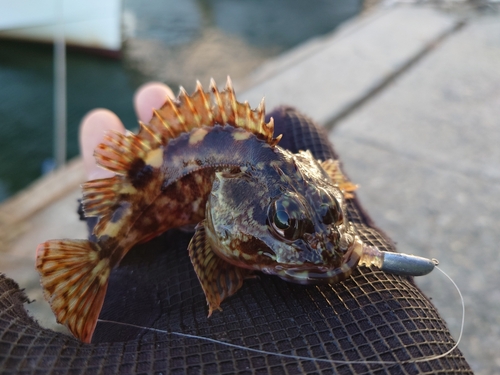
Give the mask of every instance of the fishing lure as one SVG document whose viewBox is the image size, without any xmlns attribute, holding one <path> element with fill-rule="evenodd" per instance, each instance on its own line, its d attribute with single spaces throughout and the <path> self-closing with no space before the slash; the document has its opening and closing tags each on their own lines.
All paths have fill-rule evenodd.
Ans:
<svg viewBox="0 0 500 375">
<path fill-rule="evenodd" d="M 333 283 L 346 279 L 358 265 L 375 265 L 389 272 L 410 275 L 429 273 L 435 265 L 431 260 L 402 254 L 385 253 L 362 243 L 346 216 L 346 199 L 350 199 L 356 186 L 346 179 L 335 160 L 318 161 L 307 150 L 295 154 L 278 146 L 281 136 L 275 137 L 273 119 L 266 123 L 263 101 L 255 111 L 246 103 L 237 102 L 229 77 L 225 90 L 219 91 L 212 79 L 209 93 L 205 92 L 199 82 L 194 93 L 190 97 L 182 87 L 176 102 L 170 99 L 156 111 L 148 124 L 140 123 L 139 134 L 110 132 L 95 150 L 95 158 L 101 166 L 115 173 L 114 177 L 89 181 L 83 184 L 83 208 L 87 217 L 98 216 L 98 222 L 94 229 L 95 240 L 51 240 L 38 245 L 36 266 L 40 274 L 44 295 L 60 323 L 65 324 L 76 337 L 90 343 L 105 296 L 110 272 L 136 243 L 144 243 L 171 228 L 196 225 L 195 233 L 188 247 L 189 256 L 206 297 L 210 316 L 223 300 L 235 293 L 255 271 L 278 276 L 288 281 L 305 284 L 322 282 Z"/>
</svg>

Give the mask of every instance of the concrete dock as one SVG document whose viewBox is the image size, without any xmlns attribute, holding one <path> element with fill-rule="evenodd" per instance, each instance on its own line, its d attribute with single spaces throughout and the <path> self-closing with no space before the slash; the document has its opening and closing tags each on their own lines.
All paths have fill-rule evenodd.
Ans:
<svg viewBox="0 0 500 375">
<path fill-rule="evenodd" d="M 379 227 L 396 241 L 399 251 L 440 260 L 441 268 L 456 281 L 464 297 L 466 310 L 464 336 L 459 346 L 476 374 L 500 374 L 500 260 L 496 247 L 500 240 L 500 34 L 500 13 L 493 8 L 480 12 L 473 9 L 457 12 L 422 6 L 400 6 L 380 8 L 357 18 L 330 35 L 309 42 L 268 63 L 242 81 L 235 83 L 239 100 L 247 100 L 255 107 L 265 94 L 267 109 L 279 104 L 294 105 L 329 129 L 329 136 L 344 163 L 345 171 L 360 187 L 358 192 L 361 202 Z M 0 206 L 0 271 L 15 279 L 37 303 L 28 306 L 43 325 L 54 326 L 43 299 L 34 267 L 34 251 L 38 243 L 50 238 L 70 237 L 81 238 L 86 236 L 86 229 L 76 216 L 78 185 L 84 177 L 78 159 L 68 169 L 37 182 L 32 188 Z M 436 306 L 456 339 L 460 331 L 461 315 L 460 299 L 452 284 L 438 271 L 416 281 Z M 42 204 L 32 201 L 31 196 L 52 191 Z"/>
</svg>

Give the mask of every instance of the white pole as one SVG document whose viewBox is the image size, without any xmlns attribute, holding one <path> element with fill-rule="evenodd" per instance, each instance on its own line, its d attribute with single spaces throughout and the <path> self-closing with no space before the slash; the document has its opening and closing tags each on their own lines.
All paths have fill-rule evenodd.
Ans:
<svg viewBox="0 0 500 375">
<path fill-rule="evenodd" d="M 65 46 L 64 23 L 64 7 L 63 9 L 64 0 L 60 0 L 56 2 L 57 9 L 56 10 L 57 17 L 54 38 L 54 155 L 55 169 L 64 165 L 66 158 L 66 55 Z"/>
</svg>

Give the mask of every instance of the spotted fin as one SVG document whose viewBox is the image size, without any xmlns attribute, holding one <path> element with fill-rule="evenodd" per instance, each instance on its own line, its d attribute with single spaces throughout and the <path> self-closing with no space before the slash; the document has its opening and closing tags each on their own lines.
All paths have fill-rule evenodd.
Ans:
<svg viewBox="0 0 500 375">
<path fill-rule="evenodd" d="M 322 168 L 326 171 L 334 183 L 338 185 L 340 190 L 343 192 L 346 199 L 350 199 L 354 197 L 354 194 L 352 194 L 356 189 L 357 191 L 358 186 L 347 179 L 347 178 L 343 173 L 340 167 L 340 164 L 338 160 L 329 159 L 322 162 L 321 163 Z"/>
<path fill-rule="evenodd" d="M 113 235 L 111 232 L 119 229 L 119 223 L 126 215 L 130 215 L 132 204 L 129 202 L 134 199 L 133 195 L 138 192 L 131 183 L 122 176 L 116 176 L 109 178 L 88 181 L 82 185 L 83 193 L 82 205 L 86 217 L 100 217 L 92 232 L 99 238 L 104 234 Z M 115 223 L 114 228 L 109 227 L 111 220 Z"/>
<path fill-rule="evenodd" d="M 148 140 L 146 140 L 141 137 L 131 133 L 123 134 L 119 132 L 112 131 L 105 134 L 102 144 L 101 142 L 94 151 L 94 156 L 98 164 L 107 169 L 119 175 L 127 175 L 134 165 L 139 160 L 145 160 L 153 148 Z"/>
<path fill-rule="evenodd" d="M 243 281 L 251 275 L 252 271 L 234 266 L 220 258 L 215 254 L 206 238 L 205 232 L 204 221 L 196 226 L 196 231 L 188 247 L 190 258 L 202 287 L 206 297 L 209 308 L 209 318 L 214 310 L 221 310 L 220 305 L 223 300 L 232 295 L 241 288 Z"/>
<path fill-rule="evenodd" d="M 104 140 L 94 151 L 96 161 L 102 166 L 116 173 L 116 175 L 110 178 L 89 181 L 83 184 L 83 207 L 86 217 L 95 216 L 99 217 L 98 223 L 94 229 L 94 233 L 98 238 L 104 234 L 112 236 L 119 228 L 118 222 L 120 218 L 124 217 L 124 213 L 129 212 L 134 200 L 145 198 L 145 194 L 136 194 L 148 188 L 154 189 L 157 185 L 150 186 L 163 163 L 163 148 L 151 148 L 150 142 L 134 134 L 124 134 L 116 132 L 111 132 L 105 135 Z M 109 227 L 111 220 L 116 224 Z"/>
<path fill-rule="evenodd" d="M 101 216 L 107 214 L 110 208 L 117 204 L 117 199 L 120 195 L 133 194 L 138 191 L 130 183 L 121 176 L 115 176 L 110 178 L 100 179 L 88 181 L 82 185 L 83 191 L 83 202 L 85 214 L 87 217 L 92 216 Z"/>
<path fill-rule="evenodd" d="M 67 326 L 74 336 L 85 342 L 90 342 L 102 307 L 108 283 L 110 267 L 108 258 L 101 258 L 98 246 L 94 243 L 86 240 L 52 240 L 38 245 L 36 266 L 41 276 L 41 282 L 46 300 L 50 303 L 58 322 Z"/>
<path fill-rule="evenodd" d="M 239 128 L 242 128 L 254 134 L 259 138 L 264 140 L 272 146 L 275 146 L 283 135 L 274 138 L 274 121 L 272 117 L 268 123 L 265 122 L 265 107 L 263 98 L 256 110 L 252 110 L 247 102 L 241 103 L 237 101 L 230 77 L 228 77 L 225 89 L 221 93 L 217 88 L 216 82 L 212 79 L 210 84 L 210 88 L 213 94 L 215 103 L 214 110 L 214 117 L 217 123 L 222 124 L 229 124 Z"/>
<path fill-rule="evenodd" d="M 249 131 L 273 146 L 277 144 L 281 136 L 274 138 L 274 123 L 272 119 L 266 123 L 264 101 L 254 111 L 247 102 L 241 103 L 237 101 L 231 81 L 228 77 L 225 89 L 220 92 L 213 78 L 210 83 L 210 92 L 205 92 L 199 81 L 194 92 L 191 96 L 181 87 L 177 101 L 167 97 L 165 104 L 160 108 L 153 111 L 153 117 L 149 123 L 140 123 L 139 138 L 148 142 L 149 146 L 153 149 L 167 144 L 170 139 L 177 138 L 181 133 L 188 132 L 203 125 L 212 127 L 217 124 L 223 125 L 228 124 Z"/>
<path fill-rule="evenodd" d="M 274 121 L 265 122 L 265 111 L 263 99 L 257 109 L 252 110 L 247 102 L 241 103 L 237 101 L 229 76 L 225 89 L 219 92 L 215 80 L 211 80 L 210 92 L 205 92 L 199 82 L 197 82 L 196 90 L 190 97 L 182 87 L 177 101 L 167 97 L 165 104 L 159 109 L 153 110 L 153 117 L 149 123 L 140 123 L 140 128 L 137 135 L 130 133 L 108 132 L 103 141 L 95 150 L 94 155 L 99 165 L 119 175 L 125 175 L 141 160 L 145 161 L 149 158 L 154 158 L 159 148 L 166 145 L 171 139 L 175 139 L 181 134 L 203 126 L 213 127 L 217 124 L 223 125 L 228 124 L 249 131 L 272 146 L 276 145 L 282 136 L 274 137 Z"/>
<path fill-rule="evenodd" d="M 196 90 L 190 97 L 182 87 L 177 100 L 172 100 L 169 96 L 161 108 L 153 110 L 153 117 L 149 123 L 140 123 L 140 129 L 138 135 L 143 139 L 148 140 L 153 148 L 167 144 L 170 139 L 176 138 L 182 133 L 191 131 L 192 129 L 201 127 L 202 125 L 213 126 L 214 122 L 210 94 L 205 92 L 199 82 L 197 82 Z"/>
</svg>

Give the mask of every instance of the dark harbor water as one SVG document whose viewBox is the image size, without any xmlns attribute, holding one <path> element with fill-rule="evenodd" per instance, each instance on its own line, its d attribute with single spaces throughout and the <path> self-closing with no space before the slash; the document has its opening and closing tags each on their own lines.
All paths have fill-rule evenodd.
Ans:
<svg viewBox="0 0 500 375">
<path fill-rule="evenodd" d="M 67 53 L 67 159 L 78 155 L 78 128 L 80 120 L 90 109 L 104 107 L 116 112 L 129 129 L 137 126 L 132 105 L 133 93 L 138 86 L 150 80 L 160 80 L 170 85 L 176 91 L 179 84 L 191 91 L 197 78 L 206 86 L 211 76 L 222 84 L 228 74 L 235 80 L 242 78 L 265 61 L 313 37 L 330 32 L 340 23 L 358 13 L 363 1 L 331 0 L 159 0 L 151 1 L 125 0 L 123 4 L 123 27 L 126 38 L 121 61 L 70 50 Z M 0 201 L 20 190 L 41 175 L 43 164 L 51 159 L 53 154 L 53 54 L 51 46 L 0 40 Z"/>
</svg>

